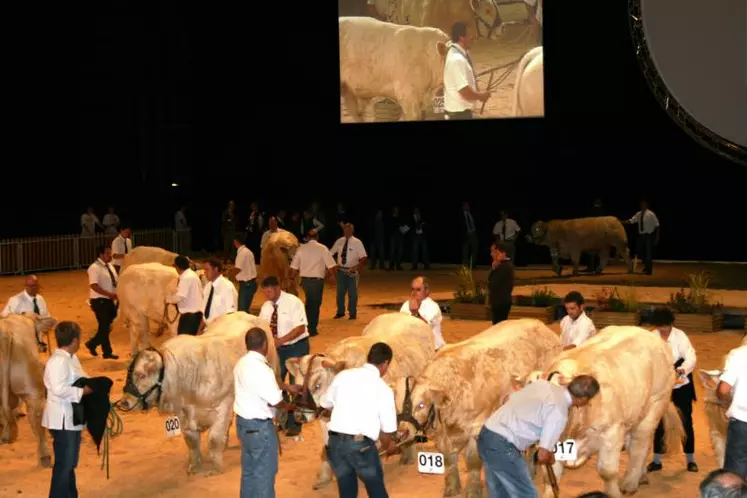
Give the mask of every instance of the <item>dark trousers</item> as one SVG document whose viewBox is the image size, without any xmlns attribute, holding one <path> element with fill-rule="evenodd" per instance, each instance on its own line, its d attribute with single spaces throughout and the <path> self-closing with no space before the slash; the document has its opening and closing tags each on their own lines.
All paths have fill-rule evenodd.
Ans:
<svg viewBox="0 0 747 498">
<path fill-rule="evenodd" d="M 81 441 L 81 431 L 57 430 L 49 430 L 53 439 L 54 462 L 49 498 L 78 498 L 78 493 L 76 483 L 75 469 L 78 464 Z"/>
<path fill-rule="evenodd" d="M 355 318 L 357 314 L 358 288 L 358 274 L 350 275 L 341 270 L 338 270 L 337 275 L 337 311 L 336 316 L 343 316 L 345 313 L 345 295 L 348 294 L 348 310 L 350 318 Z"/>
<path fill-rule="evenodd" d="M 462 265 L 474 268 L 476 264 L 479 243 L 476 231 L 466 235 L 462 243 Z"/>
<path fill-rule="evenodd" d="M 242 311 L 249 313 L 252 300 L 257 290 L 257 284 L 256 279 L 251 279 L 253 280 L 239 282 L 238 299 L 238 311 Z"/>
<path fill-rule="evenodd" d="M 308 323 L 308 330 L 311 335 L 317 335 L 318 331 L 317 329 L 319 320 L 321 306 L 323 301 L 324 279 L 320 278 L 301 277 L 301 284 L 305 294 L 305 307 Z"/>
<path fill-rule="evenodd" d="M 653 258 L 654 234 L 639 234 L 636 242 L 637 242 L 636 254 L 641 261 L 644 267 L 644 272 L 650 274 L 652 273 Z"/>
<path fill-rule="evenodd" d="M 382 465 L 375 442 L 369 438 L 365 438 L 361 441 L 355 441 L 352 437 L 338 434 L 330 433 L 326 453 L 330 464 L 337 479 L 339 495 L 340 498 L 358 498 L 358 478 L 362 479 L 369 498 L 388 498 L 384 482 Z"/>
<path fill-rule="evenodd" d="M 694 453 L 695 443 L 692 415 L 692 389 L 688 386 L 673 390 L 671 398 L 674 405 L 678 408 L 685 431 L 686 438 L 683 444 L 684 453 L 689 454 Z M 654 439 L 654 454 L 664 454 L 664 430 L 663 423 L 660 422 L 655 432 Z"/>
<path fill-rule="evenodd" d="M 203 318 L 203 312 L 196 312 L 194 313 L 185 313 L 180 315 L 178 324 L 177 333 L 179 335 L 185 334 L 192 335 L 196 335 L 198 331 Z"/>
<path fill-rule="evenodd" d="M 113 300 L 105 298 L 90 299 L 91 307 L 95 314 L 98 325 L 97 333 L 92 339 L 88 341 L 87 346 L 92 349 L 101 346 L 104 355 L 112 355 L 112 349 L 109 336 L 111 331 L 111 325 L 117 315 L 117 308 Z"/>
<path fill-rule="evenodd" d="M 402 254 L 403 253 L 404 237 L 401 233 L 397 231 L 390 236 L 390 249 L 389 270 L 401 268 Z"/>
<path fill-rule="evenodd" d="M 285 364 L 287 359 L 292 358 L 300 358 L 310 353 L 310 347 L 308 337 L 302 340 L 290 345 L 278 347 L 278 357 L 280 364 L 280 381 L 284 383 L 286 378 L 289 374 Z M 286 429 L 300 429 L 301 426 L 295 420 L 293 413 L 289 411 L 288 416 L 288 420 L 286 424 Z M 295 383 L 295 378 L 290 374 L 290 382 L 291 384 Z M 286 392 L 283 392 L 284 400 L 289 401 L 288 396 Z"/>
<path fill-rule="evenodd" d="M 237 416 L 236 421 L 237 435 L 241 442 L 241 475 L 240 498 L 275 498 L 275 478 L 278 471 L 278 457 L 279 453 L 278 442 L 275 426 L 271 419 L 263 420 L 254 419 L 250 420 Z"/>
<path fill-rule="evenodd" d="M 508 303 L 496 303 L 491 305 L 491 314 L 493 326 L 494 325 L 501 322 L 507 320 L 510 312 L 511 304 L 510 302 Z"/>
<path fill-rule="evenodd" d="M 371 269 L 375 269 L 378 263 L 379 268 L 384 269 L 384 260 L 385 256 L 384 251 L 385 242 L 383 236 L 381 237 L 376 237 L 371 245 L 370 249 L 370 253 L 369 257 L 371 262 L 370 267 Z"/>
<path fill-rule="evenodd" d="M 473 119 L 473 111 L 469 109 L 463 111 L 455 112 L 451 112 L 445 111 L 445 118 L 448 120 L 464 120 Z"/>
<path fill-rule="evenodd" d="M 735 473 L 747 480 L 747 422 L 734 419 L 730 419 L 727 432 L 724 467 L 727 470 Z"/>
<path fill-rule="evenodd" d="M 413 269 L 417 269 L 419 261 L 421 261 L 427 270 L 430 266 L 428 247 L 428 241 L 426 236 L 414 234 L 412 241 L 412 257 L 411 261 Z"/>
</svg>

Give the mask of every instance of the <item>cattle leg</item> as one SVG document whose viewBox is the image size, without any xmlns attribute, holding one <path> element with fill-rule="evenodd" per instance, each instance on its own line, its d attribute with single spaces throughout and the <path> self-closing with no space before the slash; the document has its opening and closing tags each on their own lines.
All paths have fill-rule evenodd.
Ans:
<svg viewBox="0 0 747 498">
<path fill-rule="evenodd" d="M 598 453 L 597 468 L 599 474 L 605 483 L 605 492 L 612 498 L 621 498 L 622 496 L 618 481 L 618 475 L 620 463 L 620 457 L 621 449 L 624 444 L 624 433 L 622 427 L 618 426 L 612 426 L 601 438 L 602 444 Z M 631 446 L 635 443 L 631 442 Z"/>
<path fill-rule="evenodd" d="M 210 462 L 210 467 L 207 471 L 208 475 L 214 475 L 222 473 L 223 465 L 223 456 L 227 441 L 227 431 L 231 424 L 232 408 L 235 400 L 232 395 L 223 401 L 219 406 L 208 431 L 208 459 Z"/>
<path fill-rule="evenodd" d="M 44 399 L 32 399 L 26 398 L 25 401 L 28 411 L 28 419 L 31 426 L 32 432 L 37 441 L 37 453 L 39 460 L 39 466 L 46 468 L 52 468 L 52 463 L 47 441 L 46 432 L 42 426 L 42 417 L 44 406 Z"/>
<path fill-rule="evenodd" d="M 459 453 L 458 450 L 451 452 L 441 452 L 444 454 L 445 466 L 445 482 L 444 497 L 458 496 L 461 492 L 461 486 L 457 464 L 458 464 L 458 457 Z"/>
<path fill-rule="evenodd" d="M 634 269 L 633 266 L 633 262 L 630 257 L 630 252 L 627 245 L 622 245 L 617 248 L 618 259 L 621 255 L 624 260 L 628 271 L 628 273 L 633 273 Z"/>
<path fill-rule="evenodd" d="M 562 267 L 559 262 L 559 253 L 557 249 L 551 248 L 550 251 L 551 252 L 552 266 L 553 270 L 558 276 L 562 275 Z"/>
<path fill-rule="evenodd" d="M 627 449 L 628 453 L 628 466 L 621 482 L 621 490 L 625 493 L 632 493 L 636 491 L 640 484 L 644 484 L 648 482 L 647 474 L 645 468 L 646 462 L 652 443 L 655 431 L 661 418 L 658 414 L 667 411 L 667 406 L 669 402 L 669 398 L 665 398 L 658 403 L 657 409 L 652 409 L 631 432 L 630 444 Z M 664 405 L 663 409 L 660 405 Z"/>
<path fill-rule="evenodd" d="M 476 440 L 474 438 L 470 438 L 465 450 L 465 457 L 467 465 L 468 477 L 466 487 L 466 498 L 482 498 L 482 485 L 481 481 L 482 463 L 478 453 Z"/>
<path fill-rule="evenodd" d="M 403 102 L 400 105 L 403 111 L 403 119 L 407 121 L 418 121 L 422 120 L 422 113 L 423 109 L 419 101 L 419 99 L 411 97 L 399 99 L 399 102 Z"/>
<path fill-rule="evenodd" d="M 415 461 L 415 449 L 416 449 L 414 445 L 411 444 L 406 446 L 402 453 L 399 464 L 402 465 L 412 465 Z"/>
<path fill-rule="evenodd" d="M 328 461 L 325 449 L 328 443 L 328 423 L 320 419 L 319 418 L 319 423 L 321 431 L 323 445 L 321 455 L 321 461 L 316 483 L 312 486 L 314 490 L 320 489 L 324 487 L 332 481 L 333 472 L 331 466 Z"/>
<path fill-rule="evenodd" d="M 578 251 L 573 251 L 571 254 L 571 258 L 573 266 L 573 276 L 577 276 L 580 274 L 579 273 L 578 269 L 581 255 L 581 251 L 576 250 Z"/>
<path fill-rule="evenodd" d="M 610 253 L 609 248 L 603 248 L 599 253 L 599 264 L 598 268 L 591 269 L 596 273 L 602 273 L 606 267 L 609 261 Z"/>
<path fill-rule="evenodd" d="M 187 445 L 189 452 L 188 474 L 194 474 L 199 472 L 202 467 L 202 456 L 200 446 L 200 431 L 196 429 L 186 427 L 184 423 L 183 433 L 185 442 Z"/>
<path fill-rule="evenodd" d="M 344 102 L 345 108 L 346 106 L 348 112 L 355 122 L 364 122 L 363 113 L 364 109 L 359 105 L 359 101 L 357 97 L 352 93 L 346 85 L 342 84 L 341 87 L 341 92 Z"/>
</svg>

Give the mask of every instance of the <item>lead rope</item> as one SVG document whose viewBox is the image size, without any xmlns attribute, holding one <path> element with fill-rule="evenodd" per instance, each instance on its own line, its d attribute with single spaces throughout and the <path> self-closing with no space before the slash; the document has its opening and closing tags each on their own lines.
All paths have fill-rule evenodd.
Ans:
<svg viewBox="0 0 747 498">
<path fill-rule="evenodd" d="M 110 477 L 109 441 L 109 440 L 118 436 L 123 433 L 123 423 L 120 417 L 116 412 L 113 405 L 112 405 L 108 414 L 103 439 L 103 448 L 101 470 L 106 469 L 106 475 L 107 481 Z"/>
</svg>

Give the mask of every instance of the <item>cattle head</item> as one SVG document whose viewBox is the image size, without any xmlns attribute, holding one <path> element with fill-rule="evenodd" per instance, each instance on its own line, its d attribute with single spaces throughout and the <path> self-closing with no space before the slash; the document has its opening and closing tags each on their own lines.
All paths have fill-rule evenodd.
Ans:
<svg viewBox="0 0 747 498">
<path fill-rule="evenodd" d="M 503 24 L 496 5 L 492 0 L 470 0 L 469 4 L 475 18 L 476 32 L 476 37 L 482 37 L 484 32 L 484 36 L 488 38 L 493 38 L 493 35 L 500 36 L 502 32 Z"/>
<path fill-rule="evenodd" d="M 123 398 L 117 404 L 117 408 L 124 411 L 130 411 L 138 408 L 143 411 L 147 411 L 151 406 L 158 406 L 161 400 L 165 370 L 164 358 L 159 351 L 152 347 L 140 351 L 135 354 L 128 369 Z"/>
<path fill-rule="evenodd" d="M 25 312 L 21 314 L 31 319 L 34 323 L 38 347 L 40 352 L 47 352 L 49 341 L 49 331 L 57 324 L 57 320 L 53 317 L 49 316 L 44 317 L 32 312 Z M 42 339 L 44 335 L 47 339 L 45 343 Z"/>
<path fill-rule="evenodd" d="M 302 392 L 297 396 L 296 403 L 307 422 L 313 421 L 317 417 L 316 407 L 320 406 L 322 396 L 325 394 L 336 374 L 345 369 L 345 362 L 336 362 L 321 355 L 306 355 L 300 358 L 289 358 L 285 364 L 288 371 L 293 378 L 296 384 L 303 386 Z"/>
<path fill-rule="evenodd" d="M 538 221 L 533 224 L 531 228 L 530 233 L 527 237 L 528 242 L 540 245 L 547 245 L 547 232 L 548 230 L 547 223 L 542 221 Z"/>
<path fill-rule="evenodd" d="M 452 402 L 451 398 L 446 392 L 431 387 L 427 380 L 406 377 L 398 379 L 394 387 L 396 405 L 398 409 L 398 436 L 401 443 L 410 443 L 419 435 L 424 434 L 435 428 L 438 409 L 446 406 Z"/>
<path fill-rule="evenodd" d="M 705 394 L 705 403 L 724 404 L 719 399 L 716 394 L 722 372 L 722 370 L 706 370 L 700 369 L 698 372 L 700 380 L 704 388 Z"/>
</svg>

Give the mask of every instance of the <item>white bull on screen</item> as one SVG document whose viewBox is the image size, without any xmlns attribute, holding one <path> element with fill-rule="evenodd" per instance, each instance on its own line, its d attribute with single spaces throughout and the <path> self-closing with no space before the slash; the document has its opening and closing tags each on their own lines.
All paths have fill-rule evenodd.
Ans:
<svg viewBox="0 0 747 498">
<path fill-rule="evenodd" d="M 512 110 L 512 116 L 539 117 L 544 116 L 544 81 L 543 48 L 541 45 L 532 49 L 523 56 L 519 63 L 517 70 L 516 81 L 514 87 L 514 98 Z"/>
</svg>

